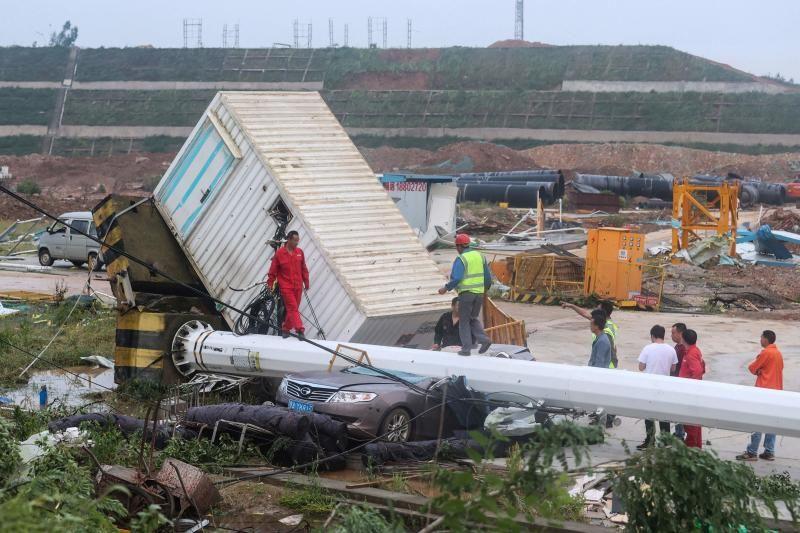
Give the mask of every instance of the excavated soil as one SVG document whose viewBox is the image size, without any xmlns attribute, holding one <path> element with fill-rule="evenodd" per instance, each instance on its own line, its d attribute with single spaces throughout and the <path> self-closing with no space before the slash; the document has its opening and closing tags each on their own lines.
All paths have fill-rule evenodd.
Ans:
<svg viewBox="0 0 800 533">
<path fill-rule="evenodd" d="M 452 173 L 518 170 L 539 168 L 534 160 L 523 153 L 504 146 L 485 142 L 463 142 L 444 146 L 434 152 L 416 148 L 405 149 L 388 147 L 372 148 L 362 148 L 361 151 L 374 171 L 381 172 L 402 169 L 412 170 L 423 173 Z"/>
<path fill-rule="evenodd" d="M 428 90 L 430 82 L 430 76 L 425 72 L 406 72 L 395 73 L 387 72 L 368 72 L 351 75 L 345 80 L 338 84 L 337 88 L 347 90 L 405 90 L 409 91 L 420 90 Z"/>
<path fill-rule="evenodd" d="M 491 44 L 488 48 L 547 48 L 552 47 L 555 45 L 539 42 L 533 42 L 524 40 L 510 39 L 505 40 L 500 40 Z"/>
<path fill-rule="evenodd" d="M 40 186 L 42 192 L 29 198 L 34 202 L 50 210 L 60 212 L 90 209 L 110 192 L 134 196 L 146 196 L 174 158 L 174 153 L 153 153 L 148 155 L 135 154 L 106 157 L 66 157 L 37 155 L 0 157 L 0 165 L 8 166 L 13 178 L 2 183 L 13 190 L 22 181 L 31 180 Z M 0 219 L 28 218 L 33 215 L 32 211 L 5 195 L 0 195 Z"/>
<path fill-rule="evenodd" d="M 771 181 L 785 181 L 790 177 L 800 172 L 800 153 L 786 153 L 766 155 L 752 155 L 710 151 L 670 146 L 646 144 L 566 144 L 541 146 L 523 152 L 545 166 L 553 168 L 574 169 L 597 172 L 601 169 L 611 168 L 624 175 L 635 171 L 649 173 L 667 172 L 679 177 L 707 173 L 723 175 L 730 171 L 746 177 L 759 177 Z"/>
<path fill-rule="evenodd" d="M 426 150 L 415 148 L 406 149 L 383 146 L 378 148 L 360 148 L 360 151 L 374 172 L 388 172 L 413 168 L 417 166 L 422 162 L 430 158 L 433 152 Z"/>
</svg>

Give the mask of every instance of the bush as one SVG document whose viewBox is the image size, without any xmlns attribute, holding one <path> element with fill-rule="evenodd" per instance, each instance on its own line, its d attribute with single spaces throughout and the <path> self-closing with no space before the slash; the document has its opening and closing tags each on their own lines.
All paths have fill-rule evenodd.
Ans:
<svg viewBox="0 0 800 533">
<path fill-rule="evenodd" d="M 601 437 L 602 431 L 598 426 L 582 427 L 569 423 L 563 423 L 540 429 L 530 442 L 511 449 L 507 461 L 507 474 L 501 475 L 487 467 L 497 443 L 508 439 L 495 434 L 491 439 L 474 431 L 471 436 L 485 452 L 481 454 L 475 450 L 468 450 L 469 457 L 476 464 L 477 472 L 443 470 L 435 471 L 434 484 L 441 494 L 431 501 L 432 511 L 444 516 L 443 529 L 466 531 L 482 525 L 495 531 L 521 531 L 521 526 L 515 519 L 521 514 L 530 521 L 538 517 L 561 520 L 581 520 L 583 506 L 581 500 L 571 497 L 568 492 L 569 481 L 565 473 L 567 469 L 566 450 L 571 450 L 577 466 L 589 457 L 587 445 Z"/>
<path fill-rule="evenodd" d="M 627 460 L 625 468 L 617 473 L 614 480 L 614 494 L 620 498 L 628 515 L 628 531 L 682 532 L 687 531 L 734 531 L 745 528 L 750 531 L 763 531 L 765 527 L 759 508 L 767 510 L 777 519 L 776 500 L 783 501 L 795 521 L 800 509 L 797 487 L 780 479 L 760 480 L 749 465 L 722 460 L 714 453 L 688 447 L 671 437 L 664 436 L 660 443 L 669 445 L 652 448 Z"/>
<path fill-rule="evenodd" d="M 23 194 L 30 195 L 37 194 L 41 193 L 41 188 L 38 184 L 33 181 L 28 179 L 29 180 L 24 180 L 19 183 L 16 188 L 16 192 Z"/>
</svg>

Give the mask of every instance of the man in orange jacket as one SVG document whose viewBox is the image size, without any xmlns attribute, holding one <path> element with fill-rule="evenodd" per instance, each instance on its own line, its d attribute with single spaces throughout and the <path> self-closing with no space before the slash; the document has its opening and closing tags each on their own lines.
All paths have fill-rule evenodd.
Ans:
<svg viewBox="0 0 800 533">
<path fill-rule="evenodd" d="M 749 364 L 748 368 L 751 373 L 757 376 L 755 386 L 783 391 L 783 360 L 782 355 L 775 344 L 776 334 L 770 330 L 764 330 L 760 339 L 762 350 L 754 361 Z M 774 461 L 774 456 L 776 435 L 767 433 L 764 437 L 764 453 L 757 455 L 762 436 L 761 432 L 754 432 L 751 436 L 751 441 L 744 453 L 736 457 L 738 460 L 749 461 L 755 461 L 760 458 L 769 461 Z"/>
<path fill-rule="evenodd" d="M 276 281 L 285 307 L 285 318 L 281 328 L 281 334 L 284 338 L 288 338 L 290 330 L 295 330 L 299 338 L 304 338 L 304 327 L 299 312 L 299 307 L 304 289 L 309 290 L 309 275 L 303 251 L 298 247 L 299 241 L 299 233 L 293 230 L 287 233 L 286 245 L 275 251 L 268 273 L 267 285 L 272 289 Z"/>
</svg>

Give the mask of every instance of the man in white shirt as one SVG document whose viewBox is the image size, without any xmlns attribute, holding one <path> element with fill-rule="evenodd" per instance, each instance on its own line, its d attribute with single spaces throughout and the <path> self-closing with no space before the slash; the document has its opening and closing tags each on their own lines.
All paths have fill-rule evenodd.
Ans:
<svg viewBox="0 0 800 533">
<path fill-rule="evenodd" d="M 674 348 L 664 342 L 665 334 L 665 328 L 659 325 L 655 325 L 650 329 L 651 343 L 644 347 L 638 359 L 640 371 L 648 373 L 669 376 L 674 372 L 678 362 L 677 354 Z M 649 419 L 645 421 L 646 433 L 646 440 L 636 448 L 642 450 L 652 446 L 655 440 L 655 421 Z M 670 434 L 670 422 L 659 421 L 659 429 L 662 434 Z"/>
</svg>

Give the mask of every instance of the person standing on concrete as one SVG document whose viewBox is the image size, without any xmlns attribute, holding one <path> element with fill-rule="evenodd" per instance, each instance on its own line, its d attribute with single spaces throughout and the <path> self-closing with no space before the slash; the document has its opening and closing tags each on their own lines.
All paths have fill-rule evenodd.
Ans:
<svg viewBox="0 0 800 533">
<path fill-rule="evenodd" d="M 679 377 L 684 378 L 702 380 L 706 370 L 705 363 L 703 359 L 702 353 L 696 345 L 697 339 L 697 334 L 694 330 L 688 329 L 683 332 L 682 336 L 686 347 L 686 352 L 680 366 Z M 702 426 L 684 425 L 684 430 L 686 434 L 685 444 L 690 447 L 702 448 Z"/>
<path fill-rule="evenodd" d="M 760 339 L 762 350 L 754 361 L 749 364 L 748 368 L 751 373 L 757 376 L 755 386 L 783 391 L 783 360 L 782 355 L 775 344 L 777 335 L 771 330 L 764 330 Z M 776 435 L 767 433 L 764 437 L 764 453 L 757 455 L 762 436 L 761 432 L 754 432 L 751 436 L 751 442 L 747 447 L 745 453 L 735 457 L 739 460 L 748 461 L 755 461 L 760 458 L 769 461 L 774 461 Z"/>
<path fill-rule="evenodd" d="M 644 347 L 638 358 L 639 370 L 651 374 L 668 376 L 674 373 L 678 360 L 675 349 L 664 342 L 665 334 L 665 328 L 659 325 L 654 325 L 650 331 L 651 343 Z M 636 447 L 640 450 L 646 449 L 655 443 L 655 421 L 651 419 L 645 419 L 646 435 L 645 441 Z M 670 433 L 670 422 L 659 421 L 659 429 L 662 435 Z"/>
<path fill-rule="evenodd" d="M 269 269 L 267 283 L 271 290 L 277 280 L 279 292 L 285 308 L 285 318 L 281 327 L 281 334 L 283 338 L 287 338 L 292 330 L 296 332 L 299 339 L 304 339 L 304 327 L 300 316 L 299 309 L 303 291 L 309 289 L 309 275 L 303 251 L 299 247 L 299 233 L 293 230 L 287 233 L 285 246 L 278 248 L 274 255 Z"/>
<path fill-rule="evenodd" d="M 465 356 L 470 355 L 473 347 L 473 337 L 480 345 L 479 353 L 485 353 L 491 345 L 491 341 L 485 332 L 479 318 L 485 292 L 491 286 L 492 280 L 490 271 L 485 259 L 478 251 L 469 249 L 471 239 L 466 233 L 456 235 L 455 244 L 459 255 L 454 261 L 451 272 L 450 281 L 438 291 L 441 295 L 454 288 L 458 293 L 459 333 L 462 348 L 458 353 Z"/>
<path fill-rule="evenodd" d="M 592 348 L 588 366 L 599 368 L 610 368 L 612 356 L 612 345 L 610 337 L 604 330 L 607 326 L 606 319 L 602 313 L 595 313 L 592 317 L 590 323 L 590 329 L 594 337 L 592 344 Z"/>
<path fill-rule="evenodd" d="M 617 337 L 619 330 L 618 326 L 610 318 L 613 311 L 613 304 L 608 301 L 600 301 L 596 308 L 591 310 L 585 309 L 571 303 L 565 302 L 561 303 L 562 308 L 571 309 L 581 316 L 591 321 L 594 315 L 598 313 L 604 313 L 606 326 L 603 331 L 608 335 L 612 348 L 612 358 L 609 368 L 618 368 Z M 593 335 L 593 342 L 597 338 Z"/>
<path fill-rule="evenodd" d="M 687 327 L 685 323 L 674 323 L 671 329 L 671 339 L 675 344 L 674 348 L 677 356 L 678 362 L 675 369 L 670 375 L 677 377 L 679 374 L 681 363 L 686 352 L 686 346 L 683 340 L 683 332 L 686 331 Z M 675 424 L 675 431 L 674 436 L 680 440 L 683 441 L 686 435 L 682 424 Z"/>
</svg>

